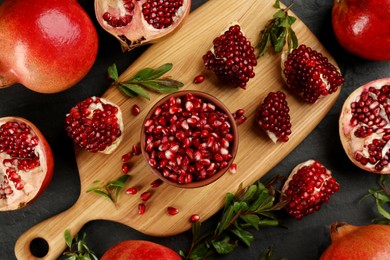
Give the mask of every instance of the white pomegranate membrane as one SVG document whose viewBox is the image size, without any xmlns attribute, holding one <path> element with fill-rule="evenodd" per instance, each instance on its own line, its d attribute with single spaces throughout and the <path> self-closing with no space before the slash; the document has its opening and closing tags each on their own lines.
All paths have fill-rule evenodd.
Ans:
<svg viewBox="0 0 390 260">
<path fill-rule="evenodd" d="M 180 184 L 187 184 L 207 179 L 229 166 L 233 158 L 232 152 L 235 140 L 232 124 L 229 116 L 217 106 L 209 100 L 191 93 L 186 93 L 185 95 L 176 97 L 172 96 L 167 101 L 156 107 L 150 117 L 145 120 L 144 127 L 145 138 L 144 143 L 149 165 L 160 172 L 162 176 L 172 182 Z"/>
</svg>

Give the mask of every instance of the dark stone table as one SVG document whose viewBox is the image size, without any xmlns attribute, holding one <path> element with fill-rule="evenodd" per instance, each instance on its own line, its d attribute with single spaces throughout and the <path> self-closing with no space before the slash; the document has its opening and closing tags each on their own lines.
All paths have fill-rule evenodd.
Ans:
<svg viewBox="0 0 390 260">
<path fill-rule="evenodd" d="M 340 191 L 333 196 L 328 204 L 322 206 L 320 211 L 299 221 L 281 213 L 279 217 L 288 228 L 268 228 L 253 232 L 256 237 L 251 247 L 239 246 L 232 254 L 220 258 L 227 259 L 258 259 L 260 253 L 272 245 L 275 252 L 275 259 L 286 257 L 291 260 L 298 259 L 317 259 L 330 243 L 328 232 L 329 225 L 336 221 L 344 221 L 357 225 L 365 225 L 370 223 L 371 219 L 378 216 L 374 201 L 370 199 L 359 203 L 359 199 L 372 187 L 376 186 L 377 176 L 360 170 L 349 161 L 342 148 L 338 133 L 338 119 L 340 110 L 345 99 L 357 87 L 372 80 L 383 77 L 390 77 L 390 62 L 378 62 L 364 60 L 349 54 L 340 47 L 333 34 L 331 23 L 331 8 L 334 1 L 296 0 L 292 10 L 306 24 L 325 46 L 336 60 L 345 78 L 341 93 L 336 103 L 329 113 L 308 137 L 269 173 L 267 177 L 279 174 L 286 176 L 295 165 L 310 158 L 317 159 L 332 170 L 341 187 Z M 95 24 L 99 34 L 100 46 L 97 60 L 89 74 L 76 86 L 62 93 L 47 95 L 35 93 L 20 85 L 0 90 L 0 116 L 7 116 L 11 115 L 24 117 L 35 123 L 47 137 L 55 156 L 55 171 L 53 179 L 45 193 L 32 205 L 14 212 L 0 212 L 0 259 L 14 259 L 14 245 L 19 236 L 28 229 L 41 221 L 67 209 L 77 200 L 80 190 L 79 176 L 73 151 L 73 145 L 64 130 L 63 120 L 70 107 L 82 99 L 94 95 L 102 95 L 109 85 L 105 79 L 105 73 L 108 66 L 115 62 L 120 72 L 127 68 L 148 47 L 142 47 L 131 52 L 123 54 L 116 40 L 100 28 L 94 15 L 93 1 L 82 0 L 81 4 L 90 15 Z M 177 236 L 162 238 L 150 237 L 121 224 L 107 221 L 94 221 L 86 224 L 80 232 L 86 232 L 88 237 L 88 245 L 100 256 L 111 246 L 121 241 L 129 239 L 142 239 L 156 242 L 167 246 L 177 251 L 180 249 L 187 250 L 191 240 L 191 232 L 186 232 Z M 204 223 L 205 228 L 214 226 L 219 216 L 218 212 L 214 217 Z M 203 0 L 193 0 L 193 10 L 206 1 Z M 287 6 L 291 1 L 284 1 Z"/>
</svg>

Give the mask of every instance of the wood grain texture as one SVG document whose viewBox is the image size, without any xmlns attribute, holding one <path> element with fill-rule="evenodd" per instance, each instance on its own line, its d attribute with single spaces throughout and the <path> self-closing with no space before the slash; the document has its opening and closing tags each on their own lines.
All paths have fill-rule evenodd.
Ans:
<svg viewBox="0 0 390 260">
<path fill-rule="evenodd" d="M 227 192 L 237 193 L 241 184 L 245 187 L 257 181 L 285 157 L 311 132 L 328 112 L 338 97 L 339 92 L 333 94 L 316 104 L 308 104 L 285 88 L 280 73 L 280 56 L 268 54 L 260 59 L 254 70 L 257 76 L 249 81 L 246 90 L 228 87 L 220 83 L 212 73 L 205 71 L 201 57 L 211 47 L 212 39 L 219 35 L 231 22 L 238 21 L 253 45 L 259 40 L 259 33 L 275 11 L 270 1 L 246 0 L 212 0 L 195 10 L 189 17 L 181 29 L 169 38 L 152 46 L 120 76 L 121 80 L 130 77 L 142 68 L 149 67 L 155 68 L 167 62 L 173 63 L 175 67 L 167 74 L 185 83 L 183 89 L 194 89 L 207 92 L 219 98 L 233 112 L 242 107 L 246 111 L 247 121 L 239 127 L 239 147 L 235 162 L 239 166 L 236 174 L 227 173 L 211 185 L 195 189 L 181 189 L 165 184 L 153 190 L 149 184 L 156 179 L 141 156 L 131 159 L 130 179 L 125 187 L 136 186 L 140 191 L 135 195 L 121 194 L 117 205 L 95 194 L 85 192 L 93 185 L 93 181 L 98 180 L 105 182 L 117 179 L 121 173 L 121 156 L 129 151 L 133 145 L 139 142 L 141 125 L 146 113 L 163 95 L 151 94 L 151 101 L 140 98 L 129 99 L 114 88 L 109 88 L 104 97 L 118 104 L 122 110 L 125 128 L 123 142 L 111 155 L 95 154 L 76 149 L 76 156 L 80 175 L 81 189 L 80 197 L 73 207 L 33 227 L 22 235 L 16 243 L 15 252 L 18 259 L 33 259 L 29 247 L 30 241 L 38 237 L 45 239 L 49 245 L 49 251 L 45 259 L 56 259 L 66 247 L 63 234 L 66 229 L 70 230 L 72 235 L 76 234 L 84 224 L 92 220 L 102 219 L 120 222 L 148 235 L 157 236 L 171 236 L 190 229 L 189 217 L 196 212 L 204 221 L 221 209 Z M 268 92 L 282 90 L 286 92 L 291 113 L 292 133 L 288 142 L 274 144 L 255 124 L 255 110 Z M 304 24 L 299 20 L 293 25 L 300 42 L 322 52 L 335 65 L 334 60 Z M 146 190 L 153 192 L 152 197 L 145 203 L 147 209 L 145 215 L 138 215 L 137 206 L 141 201 L 139 195 Z M 206 81 L 200 84 L 195 84 L 191 81 L 201 72 L 206 76 Z M 130 111 L 134 104 L 139 105 L 142 111 L 138 116 L 133 116 Z M 167 213 L 168 205 L 179 209 L 179 214 L 172 216 Z"/>
</svg>

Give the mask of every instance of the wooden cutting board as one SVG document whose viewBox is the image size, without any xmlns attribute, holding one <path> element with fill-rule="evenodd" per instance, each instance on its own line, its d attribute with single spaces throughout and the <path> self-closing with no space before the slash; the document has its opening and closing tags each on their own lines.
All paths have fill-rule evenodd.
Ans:
<svg viewBox="0 0 390 260">
<path fill-rule="evenodd" d="M 203 221 L 222 209 L 226 192 L 237 193 L 241 184 L 245 187 L 257 181 L 277 164 L 297 146 L 317 125 L 328 112 L 338 97 L 339 92 L 333 94 L 316 104 L 307 104 L 285 88 L 280 73 L 280 55 L 267 55 L 259 59 L 255 70 L 256 76 L 249 81 L 246 90 L 224 86 L 209 72 L 205 71 L 202 61 L 202 56 L 211 46 L 212 40 L 217 36 L 233 21 L 238 21 L 253 44 L 257 43 L 260 31 L 275 11 L 270 1 L 248 0 L 211 0 L 193 12 L 179 31 L 162 42 L 153 45 L 121 75 L 121 79 L 128 78 L 141 69 L 147 67 L 155 68 L 167 62 L 173 63 L 175 67 L 167 74 L 185 83 L 183 89 L 194 89 L 208 92 L 223 101 L 232 112 L 242 107 L 246 111 L 247 121 L 239 127 L 239 147 L 235 162 L 239 166 L 236 174 L 227 173 L 211 185 L 195 189 L 182 189 L 165 184 L 155 189 L 150 188 L 150 183 L 157 178 L 152 174 L 142 156 L 131 159 L 132 169 L 126 187 L 136 186 L 140 191 L 135 195 L 120 194 L 117 205 L 94 193 L 86 193 L 86 190 L 92 187 L 95 180 L 106 182 L 117 179 L 121 174 L 121 156 L 129 151 L 133 145 L 139 142 L 141 125 L 147 111 L 164 95 L 151 93 L 151 101 L 140 98 L 128 99 L 116 88 L 110 88 L 103 96 L 121 106 L 124 119 L 125 128 L 123 141 L 116 151 L 110 155 L 97 154 L 76 150 L 76 155 L 81 181 L 81 193 L 79 199 L 71 208 L 36 225 L 22 235 L 16 243 L 15 252 L 18 259 L 33 259 L 28 246 L 34 238 L 43 238 L 49 243 L 49 250 L 46 259 L 56 259 L 66 247 L 63 233 L 68 228 L 73 236 L 89 221 L 99 219 L 110 220 L 122 223 L 150 236 L 171 236 L 190 229 L 191 225 L 189 221 L 190 215 L 198 213 Z M 268 93 L 283 89 L 287 94 L 287 99 L 291 111 L 292 133 L 288 142 L 275 144 L 256 126 L 254 119 L 256 108 Z M 335 64 L 333 59 L 307 27 L 298 19 L 293 26 L 300 42 L 322 52 Z M 139 195 L 145 191 L 152 191 L 152 196 L 146 203 L 147 210 L 143 216 L 138 214 L 137 206 L 141 201 Z M 206 74 L 206 81 L 200 84 L 195 84 L 191 81 L 200 73 Z M 134 104 L 139 105 L 142 111 L 138 116 L 133 116 L 130 111 Z M 178 215 L 172 216 L 167 213 L 167 206 L 173 206 L 179 210 Z"/>
</svg>

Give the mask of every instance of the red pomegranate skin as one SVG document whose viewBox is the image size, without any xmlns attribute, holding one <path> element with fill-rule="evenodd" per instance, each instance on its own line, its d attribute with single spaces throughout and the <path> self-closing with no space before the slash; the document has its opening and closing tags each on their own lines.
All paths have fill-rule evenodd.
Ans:
<svg viewBox="0 0 390 260">
<path fill-rule="evenodd" d="M 169 248 L 155 243 L 143 240 L 127 240 L 119 243 L 113 246 L 106 251 L 100 260 L 162 260 L 180 260 L 181 258 L 176 252 Z"/>
<path fill-rule="evenodd" d="M 34 91 L 44 93 L 54 93 L 62 91 L 74 85 L 84 77 L 91 68 L 96 58 L 98 47 L 98 36 L 92 21 L 76 0 L 31 0 L 27 1 L 19 0 L 4 0 L 0 7 L 0 88 L 10 86 L 16 83 L 20 83 Z"/>
<path fill-rule="evenodd" d="M 360 57 L 371 60 L 390 60 L 390 0 L 335 0 L 334 3 L 332 13 L 332 24 L 337 39 L 344 48 L 350 52 Z"/>
<path fill-rule="evenodd" d="M 335 223 L 331 225 L 330 232 L 332 243 L 321 256 L 320 260 L 335 260 L 360 259 L 364 260 L 377 259 L 379 260 L 390 259 L 390 226 L 386 225 L 374 224 L 363 226 L 355 226 L 343 222 L 339 223 Z"/>
</svg>

